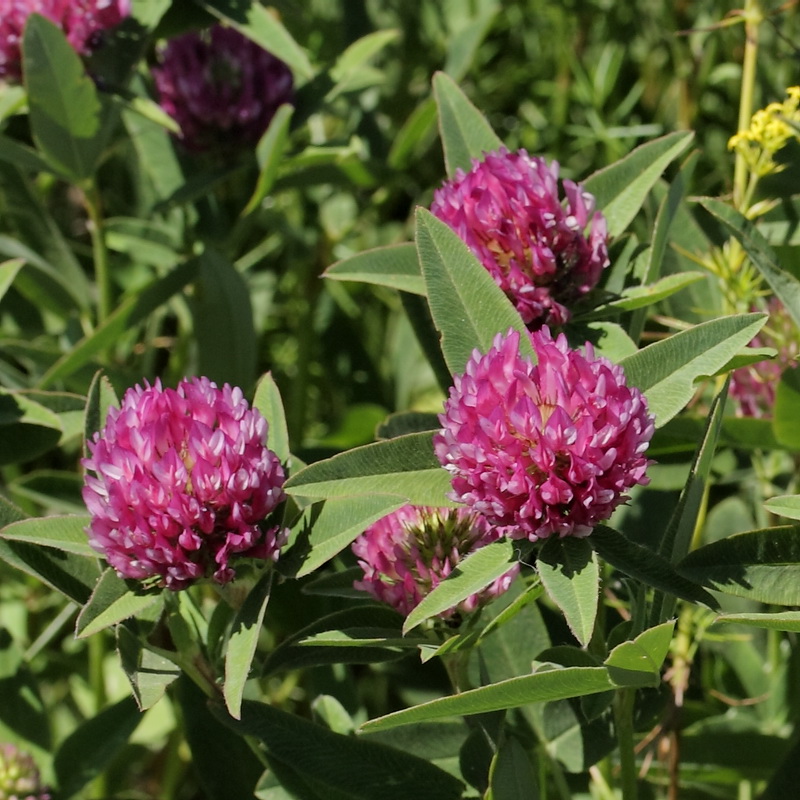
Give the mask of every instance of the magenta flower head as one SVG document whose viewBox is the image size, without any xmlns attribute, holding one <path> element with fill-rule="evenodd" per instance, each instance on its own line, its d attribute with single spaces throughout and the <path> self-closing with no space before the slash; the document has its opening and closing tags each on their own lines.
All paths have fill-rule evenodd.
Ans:
<svg viewBox="0 0 800 800">
<path fill-rule="evenodd" d="M 777 350 L 777 356 L 736 370 L 731 375 L 730 394 L 737 404 L 737 415 L 743 417 L 772 418 L 777 387 L 783 372 L 787 369 L 796 368 L 800 354 L 800 332 L 785 307 L 777 297 L 772 297 L 766 305 L 770 316 L 766 325 L 751 342 L 752 347 L 771 347 Z M 761 310 L 753 306 L 753 311 Z"/>
<path fill-rule="evenodd" d="M 563 334 L 553 341 L 548 327 L 530 335 L 538 364 L 519 354 L 519 332 L 498 335 L 486 356 L 474 351 L 463 375 L 456 375 L 440 421 L 443 429 L 433 436 L 437 458 L 452 475 L 452 498 L 486 517 L 491 525 L 498 526 L 504 535 L 535 541 L 553 536 L 585 536 L 627 498 L 625 492 L 636 484 L 647 484 L 648 459 L 644 456 L 655 427 L 641 391 L 627 386 L 622 368 L 595 354 L 588 342 L 583 353 L 570 349 Z"/>
<path fill-rule="evenodd" d="M 352 548 L 364 573 L 364 579 L 355 582 L 355 587 L 366 591 L 406 615 L 445 578 L 449 575 L 459 562 L 473 551 L 499 538 L 499 534 L 481 517 L 464 509 L 421 507 L 406 505 L 374 523 L 353 543 Z M 471 595 L 456 606 L 438 615 L 447 620 L 457 613 L 469 613 L 507 590 L 520 568 L 516 565 L 479 593 Z"/>
<path fill-rule="evenodd" d="M 161 106 L 179 124 L 181 131 L 180 139 L 188 150 L 199 151 L 225 147 L 237 149 L 255 144 L 267 128 L 280 104 L 293 101 L 293 76 L 287 65 L 233 28 L 216 25 L 205 31 L 188 33 L 169 41 L 160 51 L 158 64 L 152 70 Z"/>
<path fill-rule="evenodd" d="M 21 77 L 21 55 L 20 46 L 25 24 L 30 14 L 37 13 L 49 19 L 62 29 L 71 45 L 79 54 L 86 55 L 96 47 L 99 33 L 117 25 L 130 14 L 130 0 L 0 0 L 0 79 L 19 81 Z"/>
<path fill-rule="evenodd" d="M 32 757 L 12 744 L 1 744 L 0 749 L 0 800 L 50 800 L 51 796 L 48 790 L 42 785 L 38 769 Z"/>
<path fill-rule="evenodd" d="M 250 408 L 239 389 L 226 384 L 220 389 L 207 378 L 183 379 L 176 389 L 163 389 L 158 380 L 154 385 L 136 386 L 126 391 L 119 409 L 110 409 L 105 427 L 88 444 L 90 456 L 82 462 L 87 471 L 83 495 L 92 519 L 88 532 L 90 545 L 101 553 L 120 576 L 150 582 L 176 591 L 207 575 L 224 584 L 236 576 L 229 562 L 236 558 L 275 559 L 286 535 L 281 529 L 264 525 L 265 518 L 283 501 L 284 472 L 277 456 L 266 445 L 268 424 L 259 411 Z"/>
<path fill-rule="evenodd" d="M 483 161 L 473 160 L 473 168 L 466 174 L 459 168 L 454 178 L 435 192 L 431 212 L 455 231 L 489 272 L 514 305 L 528 327 L 534 330 L 544 324 L 561 326 L 572 317 L 569 306 L 592 289 L 599 281 L 602 271 L 608 264 L 606 221 L 602 214 L 594 210 L 595 198 L 572 180 L 561 181 L 565 197 L 561 200 L 558 182 L 559 164 L 554 161 L 548 165 L 543 159 L 529 156 L 525 149 L 512 153 L 502 148 L 496 152 L 486 154 Z"/>
</svg>

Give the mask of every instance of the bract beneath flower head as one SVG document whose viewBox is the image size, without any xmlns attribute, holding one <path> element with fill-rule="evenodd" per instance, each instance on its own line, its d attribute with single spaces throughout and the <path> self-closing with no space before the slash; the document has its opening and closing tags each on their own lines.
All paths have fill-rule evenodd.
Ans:
<svg viewBox="0 0 800 800">
<path fill-rule="evenodd" d="M 472 169 L 466 173 L 459 169 L 454 178 L 435 192 L 431 212 L 455 231 L 489 272 L 498 286 L 505 292 L 531 330 L 544 324 L 561 325 L 571 318 L 571 305 L 594 287 L 608 263 L 606 220 L 595 208 L 594 197 L 569 179 L 561 182 L 565 196 L 560 198 L 557 162 L 529 156 L 525 149 L 512 153 L 503 148 L 472 162 Z"/>
<path fill-rule="evenodd" d="M 553 341 L 549 328 L 545 327 L 530 336 L 539 363 L 535 364 L 519 354 L 519 332 L 498 335 L 487 355 L 474 351 L 463 375 L 456 375 L 440 421 L 443 429 L 433 437 L 436 456 L 453 477 L 450 497 L 482 515 L 506 535 L 534 540 L 557 536 L 588 536 L 595 524 L 608 518 L 632 486 L 649 482 L 645 474 L 649 461 L 644 455 L 655 428 L 644 397 L 636 388 L 628 387 L 621 367 L 595 354 L 588 342 L 583 353 L 570 349 L 563 334 Z"/>
<path fill-rule="evenodd" d="M 171 589 L 181 589 L 206 575 L 223 584 L 236 576 L 230 562 L 236 558 L 276 559 L 286 534 L 276 527 L 268 528 L 263 521 L 284 499 L 284 471 L 277 456 L 266 445 L 268 428 L 266 420 L 244 400 L 241 390 L 225 384 L 221 389 L 205 377 L 182 381 L 176 389 L 163 389 L 159 381 L 153 386 L 136 386 L 126 391 L 119 409 L 111 408 L 105 427 L 87 445 L 91 455 L 82 462 L 87 471 L 83 495 L 92 519 L 88 532 L 90 545 L 101 553 L 122 577 L 154 582 Z"/>
</svg>

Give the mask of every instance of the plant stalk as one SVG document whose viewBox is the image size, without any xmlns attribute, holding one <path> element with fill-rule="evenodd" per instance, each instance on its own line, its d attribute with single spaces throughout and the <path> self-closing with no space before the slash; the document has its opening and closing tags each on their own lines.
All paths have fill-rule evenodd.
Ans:
<svg viewBox="0 0 800 800">
<path fill-rule="evenodd" d="M 753 111 L 758 47 L 758 30 L 763 18 L 759 0 L 745 0 L 745 5 L 742 15 L 745 27 L 745 44 L 742 68 L 742 76 L 739 105 L 738 132 L 742 132 L 749 127 Z M 735 208 L 741 209 L 745 200 L 748 181 L 748 169 L 742 155 L 737 153 L 735 159 L 733 190 L 733 204 Z"/>
<path fill-rule="evenodd" d="M 100 194 L 96 185 L 92 180 L 86 187 L 84 191 L 84 200 L 89 220 L 89 229 L 91 238 L 94 268 L 98 289 L 97 314 L 97 322 L 100 326 L 106 321 L 112 311 L 112 299 L 111 282 L 108 259 L 108 253 L 105 240 L 105 229 Z"/>
<path fill-rule="evenodd" d="M 614 718 L 620 759 L 622 800 L 637 800 L 638 786 L 634 743 L 633 716 L 635 693 L 634 689 L 617 689 L 614 701 Z"/>
</svg>

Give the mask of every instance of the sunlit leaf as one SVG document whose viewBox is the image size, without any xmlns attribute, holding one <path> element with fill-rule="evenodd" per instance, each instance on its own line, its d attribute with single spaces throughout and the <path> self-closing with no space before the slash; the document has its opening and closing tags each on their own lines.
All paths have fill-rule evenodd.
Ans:
<svg viewBox="0 0 800 800">
<path fill-rule="evenodd" d="M 563 538 L 552 537 L 545 542 L 538 555 L 536 566 L 541 580 L 549 596 L 564 614 L 571 631 L 582 645 L 587 645 L 592 636 L 598 605 L 599 579 L 599 568 L 597 559 L 589 543 L 584 539 L 567 537 Z"/>
<path fill-rule="evenodd" d="M 422 276 L 415 246 L 409 243 L 377 248 L 361 252 L 343 259 L 329 267 L 324 273 L 324 277 L 336 280 L 361 282 L 380 285 L 425 296 L 425 284 Z"/>
<path fill-rule="evenodd" d="M 772 604 L 789 606 L 800 605 L 800 526 L 784 526 L 746 532 L 713 542 L 693 551 L 677 565 L 678 570 L 687 577 L 711 589 Z"/>
<path fill-rule="evenodd" d="M 526 328 L 519 314 L 485 269 L 453 230 L 425 209 L 418 207 L 416 216 L 417 228 L 417 247 L 432 317 L 441 335 L 441 348 L 451 373 L 462 373 L 475 348 L 484 354 L 489 350 L 496 335 L 512 329 L 520 332 L 520 353 L 536 361 Z"/>
<path fill-rule="evenodd" d="M 272 571 L 263 574 L 251 590 L 234 619 L 225 655 L 225 679 L 223 687 L 223 693 L 227 710 L 235 718 L 239 720 L 245 685 L 250 673 L 270 595 L 272 583 Z"/>
<path fill-rule="evenodd" d="M 453 506 L 445 494 L 450 491 L 450 475 L 440 465 L 433 452 L 431 432 L 401 436 L 390 440 L 357 448 L 311 465 L 292 476 L 285 484 L 286 492 L 293 496 L 315 499 L 350 497 L 373 494 L 394 495 L 416 505 Z"/>
<path fill-rule="evenodd" d="M 686 150 L 693 138 L 693 133 L 684 131 L 672 133 L 641 145 L 619 161 L 596 172 L 583 181 L 584 189 L 595 196 L 598 208 L 606 217 L 609 235 L 614 238 L 624 232 L 643 204 L 648 194 L 666 167 Z"/>
<path fill-rule="evenodd" d="M 615 688 L 604 667 L 580 667 L 552 668 L 551 664 L 547 669 L 525 676 L 513 678 L 476 689 L 468 690 L 456 695 L 441 698 L 371 720 L 361 725 L 364 731 L 375 731 L 449 716 L 468 715 L 513 708 L 536 702 L 543 702 L 593 694 Z"/>
<path fill-rule="evenodd" d="M 107 569 L 100 578 L 89 600 L 81 611 L 76 624 L 76 637 L 81 638 L 87 637 L 129 618 L 133 617 L 160 600 L 160 594 L 156 592 L 143 592 L 140 587 L 132 588 L 111 569 Z"/>
<path fill-rule="evenodd" d="M 444 580 L 417 605 L 407 617 L 403 629 L 406 634 L 423 621 L 452 607 L 471 595 L 481 590 L 515 566 L 520 559 L 520 544 L 509 539 L 503 538 L 476 550 L 459 563 Z"/>
<path fill-rule="evenodd" d="M 686 406 L 696 390 L 695 382 L 700 378 L 713 375 L 751 341 L 767 320 L 766 314 L 753 313 L 724 317 L 700 324 L 648 346 L 619 362 L 625 371 L 628 383 L 639 388 L 647 396 L 649 410 L 655 414 L 657 426 L 661 427 Z"/>
<path fill-rule="evenodd" d="M 472 158 L 481 159 L 484 152 L 496 151 L 504 145 L 494 132 L 484 116 L 467 98 L 451 77 L 442 72 L 437 72 L 432 82 L 438 110 L 440 133 L 444 150 L 447 175 L 453 177 L 457 168 L 470 171 Z"/>
</svg>

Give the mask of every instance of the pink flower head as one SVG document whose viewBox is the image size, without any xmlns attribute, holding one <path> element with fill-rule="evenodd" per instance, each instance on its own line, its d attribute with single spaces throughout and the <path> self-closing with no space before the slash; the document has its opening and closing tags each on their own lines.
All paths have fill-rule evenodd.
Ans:
<svg viewBox="0 0 800 800">
<path fill-rule="evenodd" d="M 731 375 L 730 394 L 737 403 L 737 416 L 771 419 L 775 403 L 777 386 L 783 372 L 788 369 L 797 367 L 797 360 L 800 353 L 800 332 L 784 306 L 777 297 L 771 297 L 766 306 L 770 316 L 767 324 L 751 342 L 752 347 L 771 347 L 777 350 L 777 356 L 736 370 Z M 754 306 L 753 311 L 761 310 Z"/>
<path fill-rule="evenodd" d="M 606 220 L 601 213 L 594 211 L 595 199 L 578 184 L 568 180 L 561 181 L 566 198 L 563 202 L 559 195 L 558 163 L 531 156 L 523 149 L 512 154 L 502 147 L 498 152 L 486 154 L 483 161 L 473 160 L 473 168 L 466 174 L 459 168 L 454 178 L 435 192 L 431 212 L 451 227 L 467 245 L 514 304 L 527 326 L 533 330 L 544 324 L 562 325 L 572 317 L 568 307 L 597 284 L 603 270 L 608 264 Z"/>
<path fill-rule="evenodd" d="M 519 333 L 498 334 L 486 356 L 474 351 L 463 375 L 456 375 L 440 421 L 443 429 L 434 436 L 434 449 L 439 460 L 452 475 L 452 499 L 465 503 L 471 510 L 483 515 L 505 535 L 534 541 L 555 536 L 585 536 L 627 498 L 625 492 L 636 484 L 647 484 L 646 470 L 649 463 L 644 454 L 655 428 L 641 391 L 627 386 L 622 368 L 595 354 L 588 342 L 584 353 L 570 349 L 563 334 L 553 341 L 548 327 L 529 335 L 539 363 L 519 355 Z"/>
<path fill-rule="evenodd" d="M 293 100 L 293 75 L 286 64 L 233 28 L 216 25 L 205 31 L 188 33 L 169 41 L 159 52 L 159 64 L 152 69 L 162 108 L 177 121 L 181 129 L 180 139 L 189 150 L 199 151 L 222 147 L 235 148 L 254 145 L 266 129 L 279 106 Z"/>
<path fill-rule="evenodd" d="M 352 548 L 364 573 L 364 579 L 354 583 L 356 588 L 364 590 L 406 615 L 450 573 L 462 559 L 475 550 L 499 538 L 499 534 L 481 517 L 464 509 L 421 507 L 406 505 L 373 523 L 353 544 Z M 457 612 L 468 613 L 507 590 L 519 569 L 518 564 L 480 592 L 469 596 L 455 607 L 439 614 L 447 619 Z"/>
<path fill-rule="evenodd" d="M 86 475 L 83 496 L 93 520 L 87 531 L 91 546 L 101 552 L 121 577 L 154 582 L 176 591 L 209 574 L 217 583 L 226 583 L 236 576 L 228 561 L 238 557 L 276 560 L 285 535 L 279 528 L 266 528 L 263 521 L 283 500 L 284 473 L 278 458 L 266 445 L 268 424 L 259 411 L 250 408 L 239 389 L 225 384 L 221 389 L 204 377 L 181 381 L 176 389 L 162 389 L 160 382 L 133 387 L 124 394 L 120 409 L 110 409 L 105 427 L 87 444 L 91 455 L 82 462 L 91 473 Z"/>
<path fill-rule="evenodd" d="M 42 785 L 39 771 L 32 756 L 11 744 L 1 744 L 0 749 L 0 799 L 5 800 L 50 800 L 51 796 L 48 790 Z"/>
<path fill-rule="evenodd" d="M 130 0 L 0 0 L 0 79 L 19 81 L 21 77 L 21 57 L 20 46 L 25 24 L 30 14 L 37 13 L 49 19 L 62 29 L 73 48 L 80 54 L 88 54 L 97 44 L 97 34 L 118 24 L 130 14 Z"/>
</svg>

